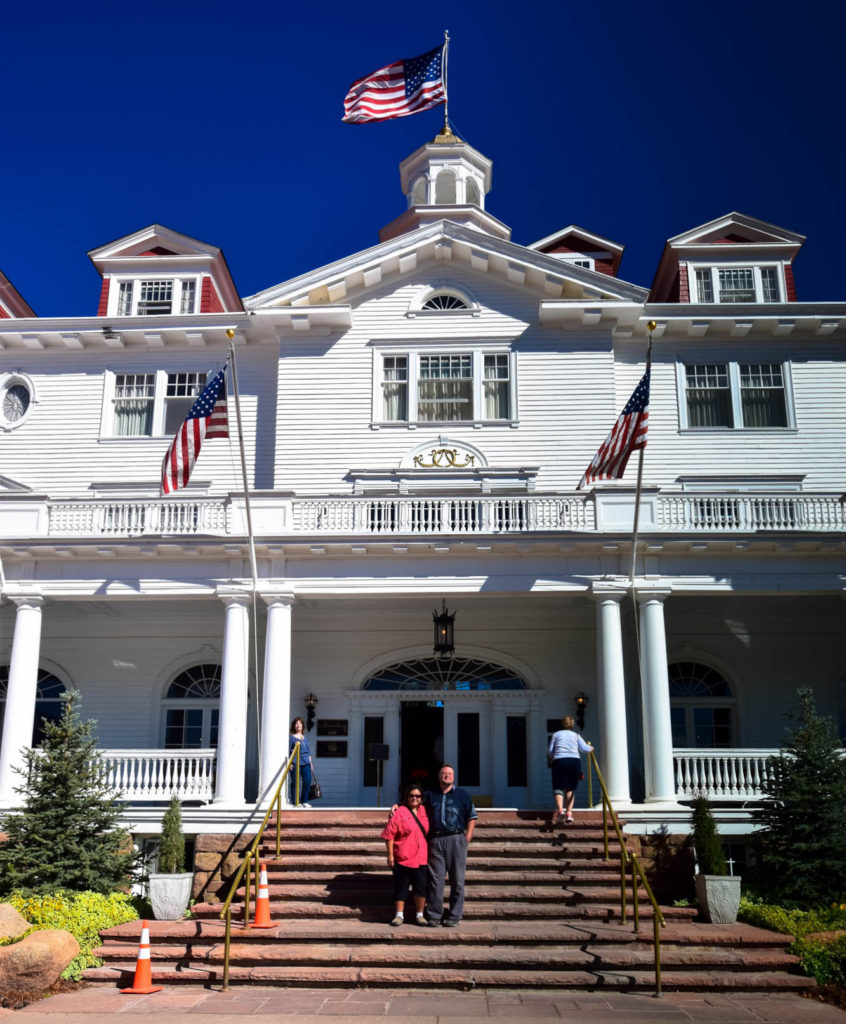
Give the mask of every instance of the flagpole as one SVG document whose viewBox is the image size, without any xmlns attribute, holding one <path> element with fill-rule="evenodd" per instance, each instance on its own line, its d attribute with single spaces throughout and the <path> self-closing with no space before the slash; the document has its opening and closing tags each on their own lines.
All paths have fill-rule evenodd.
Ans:
<svg viewBox="0 0 846 1024">
<path fill-rule="evenodd" d="M 632 589 L 634 589 L 639 521 L 643 469 L 645 446 L 639 449 L 639 456 L 635 500 L 633 527 L 632 557 L 630 578 Z M 649 332 L 645 374 L 650 374 L 653 339 L 652 333 L 656 325 L 655 321 L 649 321 L 647 325 Z"/>
<path fill-rule="evenodd" d="M 445 95 L 444 130 L 445 134 L 449 132 L 448 108 L 448 60 L 449 38 L 448 30 L 444 30 L 444 34 L 445 40 L 444 44 L 443 67 L 444 97 Z"/>
<path fill-rule="evenodd" d="M 259 706 L 259 674 L 258 651 L 257 610 L 258 576 L 247 472 L 238 382 L 234 341 L 235 332 L 232 328 L 225 330 L 229 341 L 230 363 L 234 395 L 241 467 L 245 501 L 245 515 L 247 527 L 249 553 L 253 584 L 252 602 L 253 606 L 254 659 L 254 672 L 256 683 L 256 715 L 259 756 L 261 760 L 262 734 Z"/>
</svg>

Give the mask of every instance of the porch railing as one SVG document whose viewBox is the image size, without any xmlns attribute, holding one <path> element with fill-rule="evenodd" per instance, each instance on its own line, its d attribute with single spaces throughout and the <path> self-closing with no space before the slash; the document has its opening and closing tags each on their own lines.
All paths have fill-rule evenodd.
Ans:
<svg viewBox="0 0 846 1024">
<path fill-rule="evenodd" d="M 318 499 L 294 499 L 293 504 L 293 526 L 295 532 L 318 533 L 393 534 L 437 534 L 444 535 L 514 533 L 542 531 L 583 531 L 595 529 L 594 505 L 586 495 L 553 497 L 401 497 Z"/>
<path fill-rule="evenodd" d="M 755 748 L 747 749 L 696 748 L 675 748 L 673 753 L 675 770 L 676 791 L 678 799 L 693 799 L 701 795 L 711 800 L 738 801 L 760 800 L 763 796 L 762 785 L 768 774 L 768 759 L 779 754 L 779 749 Z"/>
<path fill-rule="evenodd" d="M 106 780 L 111 788 L 127 802 L 168 801 L 175 796 L 181 801 L 209 802 L 213 799 L 216 749 L 157 750 L 141 749 L 107 749 L 98 751 Z"/>
<path fill-rule="evenodd" d="M 299 535 L 415 536 L 510 535 L 534 532 L 626 532 L 626 517 L 618 512 L 606 521 L 601 507 L 607 497 L 581 493 L 558 495 L 484 496 L 353 496 L 330 498 L 278 498 L 278 508 L 272 518 L 274 534 Z M 641 523 L 641 533 L 700 533 L 821 532 L 846 530 L 846 504 L 839 494 L 740 494 L 659 492 L 646 498 L 653 510 Z M 61 500 L 47 501 L 47 532 L 54 537 L 133 537 L 171 535 L 231 536 L 242 533 L 237 499 L 176 499 L 164 501 L 127 499 L 81 501 Z"/>
<path fill-rule="evenodd" d="M 229 533 L 229 502 L 222 500 L 177 500 L 149 501 L 134 500 L 78 502 L 55 502 L 50 504 L 49 531 L 51 535 L 82 536 L 92 535 L 107 536 L 176 535 L 208 534 L 225 535 Z"/>
<path fill-rule="evenodd" d="M 742 494 L 728 495 L 688 493 L 684 494 L 658 494 L 657 499 L 657 519 L 655 529 L 668 531 L 736 533 L 766 531 L 812 531 L 841 530 L 846 528 L 846 507 L 840 496 L 803 494 Z"/>
</svg>

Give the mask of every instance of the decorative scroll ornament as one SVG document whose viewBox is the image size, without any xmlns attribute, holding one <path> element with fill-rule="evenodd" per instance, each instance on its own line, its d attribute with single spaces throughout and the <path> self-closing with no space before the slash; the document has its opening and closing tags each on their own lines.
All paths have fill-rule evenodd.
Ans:
<svg viewBox="0 0 846 1024">
<path fill-rule="evenodd" d="M 439 449 L 432 449 L 429 455 L 432 462 L 424 463 L 422 454 L 414 456 L 414 465 L 419 468 L 464 468 L 475 465 L 475 456 L 469 453 L 465 453 L 465 460 L 462 464 L 457 461 L 459 454 L 457 449 L 451 448 L 443 448 Z"/>
</svg>

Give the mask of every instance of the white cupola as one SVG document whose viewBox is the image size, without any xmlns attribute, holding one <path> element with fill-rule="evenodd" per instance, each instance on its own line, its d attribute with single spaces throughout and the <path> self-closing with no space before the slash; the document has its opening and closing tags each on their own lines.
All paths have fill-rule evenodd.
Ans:
<svg viewBox="0 0 846 1024">
<path fill-rule="evenodd" d="M 485 197 L 491 188 L 491 161 L 445 128 L 432 142 L 424 145 L 400 163 L 401 184 L 407 200 L 407 211 L 382 229 L 379 240 L 384 241 L 438 220 L 446 220 L 467 225 L 501 238 L 510 238 L 510 229 L 484 211 Z"/>
</svg>

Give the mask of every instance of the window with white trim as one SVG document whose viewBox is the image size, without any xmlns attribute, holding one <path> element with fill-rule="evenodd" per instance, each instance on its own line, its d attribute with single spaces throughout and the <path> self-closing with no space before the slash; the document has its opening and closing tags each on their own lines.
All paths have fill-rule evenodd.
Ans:
<svg viewBox="0 0 846 1024">
<path fill-rule="evenodd" d="M 172 435 L 177 430 L 206 383 L 206 373 L 190 371 L 178 372 L 155 371 L 143 373 L 117 373 L 112 375 L 113 383 L 110 402 L 111 411 L 104 421 L 103 430 L 106 435 L 132 437 Z"/>
<path fill-rule="evenodd" d="M 514 382 L 513 354 L 508 351 L 480 351 L 421 352 L 381 354 L 377 357 L 378 391 L 375 397 L 376 418 L 383 422 L 422 423 L 466 423 L 507 422 L 515 419 L 516 400 Z"/>
<path fill-rule="evenodd" d="M 736 702 L 729 684 L 719 672 L 709 666 L 694 662 L 678 662 L 668 665 L 668 676 L 671 712 L 672 737 L 673 747 L 704 748 L 728 748 L 734 744 L 734 715 Z"/>
<path fill-rule="evenodd" d="M 732 266 L 694 267 L 695 301 L 702 303 L 719 303 L 723 304 L 738 303 L 750 304 L 759 303 L 774 303 L 782 301 L 781 270 L 775 265 L 746 267 L 730 265 Z"/>
<path fill-rule="evenodd" d="M 31 380 L 25 375 L 18 373 L 13 373 L 0 378 L 0 429 L 11 431 L 22 425 L 32 410 L 34 399 L 34 389 Z"/>
<path fill-rule="evenodd" d="M 157 279 L 126 279 L 118 282 L 116 305 L 109 315 L 130 316 L 167 315 L 178 312 L 183 315 L 196 313 L 197 278 L 159 278 Z"/>
<path fill-rule="evenodd" d="M 679 374 L 681 426 L 689 428 L 785 428 L 794 426 L 789 380 L 789 368 L 787 364 L 775 363 L 746 363 L 724 362 L 679 365 Z"/>
<path fill-rule="evenodd" d="M 218 739 L 221 668 L 219 664 L 208 663 L 195 665 L 179 673 L 170 685 L 163 703 L 164 719 L 164 748 L 169 749 L 184 749 L 217 748 Z"/>
</svg>

